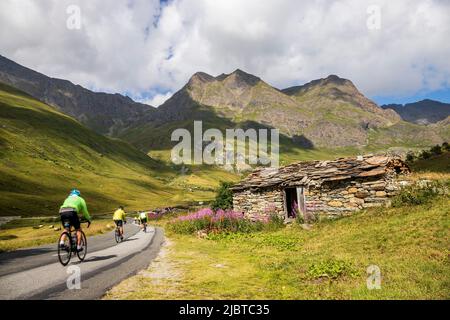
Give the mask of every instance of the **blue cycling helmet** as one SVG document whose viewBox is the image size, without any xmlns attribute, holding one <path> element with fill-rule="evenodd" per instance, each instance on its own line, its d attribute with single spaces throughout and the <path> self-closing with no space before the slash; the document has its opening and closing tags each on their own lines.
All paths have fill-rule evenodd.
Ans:
<svg viewBox="0 0 450 320">
<path fill-rule="evenodd" d="M 73 195 L 77 196 L 81 196 L 79 195 L 81 194 L 79 190 L 75 189 L 74 189 L 70 192 L 70 196 L 75 196 Z"/>
</svg>

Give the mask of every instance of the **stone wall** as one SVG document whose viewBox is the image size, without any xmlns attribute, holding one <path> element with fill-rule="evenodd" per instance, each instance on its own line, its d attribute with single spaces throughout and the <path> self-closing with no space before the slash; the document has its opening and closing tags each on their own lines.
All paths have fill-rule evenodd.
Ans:
<svg viewBox="0 0 450 320">
<path fill-rule="evenodd" d="M 395 182 L 394 175 L 386 175 L 381 178 L 368 178 L 356 180 L 336 182 L 324 184 L 319 187 L 305 187 L 305 202 L 308 219 L 312 215 L 325 215 L 331 217 L 345 215 L 361 209 L 379 206 L 385 206 L 390 204 L 390 197 L 394 196 L 399 189 L 398 184 Z M 285 218 L 286 214 L 284 207 L 284 194 L 283 189 L 277 188 L 252 190 L 248 189 L 234 193 L 233 200 L 234 210 L 244 213 L 247 217 L 266 216 L 275 213 Z"/>
<path fill-rule="evenodd" d="M 385 178 L 386 179 L 374 180 L 357 180 L 323 185 L 319 188 L 310 188 L 305 193 L 307 212 L 316 213 L 320 215 L 337 216 L 341 215 L 362 209 L 379 206 L 385 206 L 390 204 L 389 198 L 395 195 L 398 189 L 393 179 Z"/>
<path fill-rule="evenodd" d="M 285 216 L 284 207 L 283 191 L 277 188 L 272 188 L 270 189 L 252 191 L 249 189 L 234 193 L 233 198 L 233 208 L 235 211 L 242 212 L 249 218 L 253 218 L 261 216 L 268 216 L 271 214 L 275 213 L 283 217 Z"/>
</svg>

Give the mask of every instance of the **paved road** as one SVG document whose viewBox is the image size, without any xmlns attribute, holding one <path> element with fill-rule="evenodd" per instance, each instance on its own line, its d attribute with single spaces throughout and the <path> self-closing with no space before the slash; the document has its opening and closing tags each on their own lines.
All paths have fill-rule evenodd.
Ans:
<svg viewBox="0 0 450 320">
<path fill-rule="evenodd" d="M 26 249 L 0 254 L 0 299 L 97 299 L 102 297 L 106 291 L 124 279 L 147 267 L 156 256 L 164 240 L 163 229 L 149 227 L 146 234 L 139 230 L 138 226 L 128 223 L 125 227 L 125 241 L 119 244 L 115 243 L 113 232 L 88 238 L 88 252 L 85 261 L 80 263 L 77 257 L 73 257 L 70 264 L 64 268 L 58 261 L 55 245 L 48 245 L 30 249 Z M 68 289 L 67 282 L 71 276 L 69 283 L 73 285 L 74 266 L 79 267 L 81 278 L 81 289 Z"/>
</svg>

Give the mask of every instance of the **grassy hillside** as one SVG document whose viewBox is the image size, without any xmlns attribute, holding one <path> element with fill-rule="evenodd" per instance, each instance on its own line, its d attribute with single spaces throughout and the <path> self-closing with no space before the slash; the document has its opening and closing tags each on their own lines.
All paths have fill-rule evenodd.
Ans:
<svg viewBox="0 0 450 320">
<path fill-rule="evenodd" d="M 179 172 L 150 158 L 133 147 L 118 140 L 113 140 L 92 132 L 71 118 L 19 91 L 5 85 L 0 85 L 0 193 L 1 215 L 29 215 L 56 214 L 60 204 L 71 188 L 80 188 L 92 212 L 110 211 L 119 204 L 125 204 L 129 209 L 148 208 L 172 205 L 194 200 L 203 200 L 211 198 L 213 192 L 201 190 L 184 190 L 177 182 L 180 178 Z"/>
<path fill-rule="evenodd" d="M 321 220 L 307 229 L 295 223 L 279 230 L 243 234 L 239 233 L 218 234 L 205 238 L 174 233 L 173 229 L 165 228 L 168 239 L 160 255 L 147 270 L 123 282 L 108 293 L 105 299 L 450 299 L 450 265 L 449 261 L 450 227 L 450 199 L 441 192 L 450 186 L 449 152 L 428 159 L 415 161 L 412 165 L 413 174 L 403 178 L 411 181 L 424 180 L 440 181 L 440 193 L 434 187 L 424 190 L 417 188 L 411 193 L 409 189 L 393 201 L 395 207 L 385 208 L 371 208 L 340 219 Z M 367 268 L 372 265 L 378 266 L 381 273 L 381 289 L 371 290 L 367 288 Z M 156 223 L 163 227 L 167 226 L 172 218 L 166 217 Z"/>
<path fill-rule="evenodd" d="M 445 173 L 450 174 L 450 152 L 447 151 L 440 155 L 435 155 L 428 159 L 420 159 L 415 161 L 410 165 L 413 171 L 427 172 L 438 173 Z"/>
<path fill-rule="evenodd" d="M 383 208 L 367 210 L 346 218 L 319 222 L 308 231 L 294 224 L 279 231 L 250 234 L 233 234 L 214 240 L 202 239 L 168 233 L 170 240 L 160 256 L 149 269 L 135 277 L 126 280 L 107 294 L 106 299 L 450 299 L 449 228 L 450 203 L 448 198 L 438 197 L 428 204 L 387 209 Z M 366 271 L 369 265 L 379 266 L 381 273 L 381 290 L 369 290 L 366 285 L 368 275 Z"/>
</svg>

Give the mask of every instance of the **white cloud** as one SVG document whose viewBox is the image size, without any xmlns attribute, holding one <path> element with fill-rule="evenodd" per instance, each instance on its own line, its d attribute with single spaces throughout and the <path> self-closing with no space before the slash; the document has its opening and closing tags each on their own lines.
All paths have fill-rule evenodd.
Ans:
<svg viewBox="0 0 450 320">
<path fill-rule="evenodd" d="M 140 97 L 146 92 L 158 92 L 153 100 L 157 103 L 167 96 L 160 92 L 174 92 L 183 86 L 195 71 L 204 71 L 214 75 L 240 68 L 261 77 L 274 86 L 283 87 L 298 84 L 333 73 L 350 79 L 367 95 L 399 95 L 450 87 L 450 45 L 450 2 L 438 0 L 343 0 L 339 1 L 255 0 L 173 0 L 161 8 L 158 0 L 94 0 L 90 1 L 44 0 L 1 0 L 0 5 L 0 46 L 2 54 L 20 63 L 52 76 L 68 79 L 91 88 L 112 92 L 117 91 Z M 69 4 L 79 4 L 82 15 L 82 30 L 70 30 L 66 28 L 66 9 Z M 368 5 L 379 5 L 381 9 L 381 30 L 371 30 L 366 27 Z"/>
<path fill-rule="evenodd" d="M 170 98 L 173 94 L 172 92 L 168 92 L 164 94 L 158 94 L 160 93 L 155 94 L 152 98 L 148 99 L 138 98 L 134 100 L 150 105 L 154 107 L 158 107 L 161 105 Z"/>
</svg>

